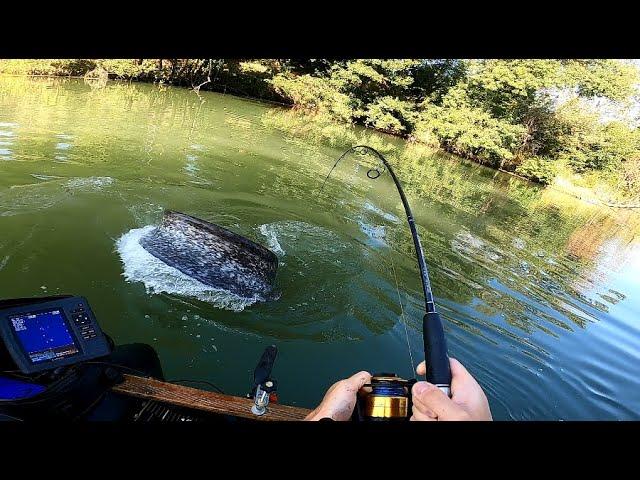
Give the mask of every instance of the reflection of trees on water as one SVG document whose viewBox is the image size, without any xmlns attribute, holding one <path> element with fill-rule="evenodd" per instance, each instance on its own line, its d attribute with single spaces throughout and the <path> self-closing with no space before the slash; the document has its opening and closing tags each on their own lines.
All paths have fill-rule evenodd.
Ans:
<svg viewBox="0 0 640 480">
<path fill-rule="evenodd" d="M 609 258 L 608 264 L 612 267 L 618 269 L 622 267 L 628 257 L 625 253 L 626 249 L 634 240 L 640 229 L 640 216 L 627 210 L 611 212 L 599 211 L 592 216 L 581 226 L 575 229 L 568 238 L 566 246 L 567 252 L 581 259 L 594 260 L 602 250 L 603 245 L 610 240 L 616 239 L 619 243 L 618 247 Z"/>
<path fill-rule="evenodd" d="M 583 281 L 605 281 L 597 267 L 599 253 L 605 243 L 614 239 L 621 245 L 630 243 L 640 229 L 640 215 L 624 214 L 581 203 L 570 197 L 553 193 L 506 175 L 493 179 L 482 166 L 453 164 L 440 155 L 414 165 L 403 163 L 397 170 L 414 207 L 414 213 L 421 226 L 420 231 L 434 284 L 440 296 L 461 304 L 472 304 L 474 309 L 489 319 L 503 315 L 509 324 L 528 333 L 537 329 L 556 335 L 544 324 L 571 331 L 571 323 L 584 328 L 587 322 L 596 320 L 589 308 L 607 312 L 608 305 L 582 292 L 576 286 Z M 385 240 L 394 250 L 408 257 L 413 257 L 413 243 L 404 228 L 389 228 Z M 616 261 L 623 261 L 625 248 L 617 250 Z M 449 220 L 458 225 L 453 233 Z M 466 234 L 461 224 L 470 230 Z"/>
<path fill-rule="evenodd" d="M 111 130 L 114 120 L 123 119 L 130 112 L 138 112 L 146 129 L 142 143 L 149 154 L 159 147 L 158 137 L 168 132 L 158 133 L 164 122 L 178 120 L 177 111 L 192 113 L 193 109 L 187 107 L 194 101 L 185 96 L 181 105 L 175 99 L 163 94 L 156 88 L 146 85 L 110 83 L 108 87 L 94 90 L 81 81 L 58 78 L 25 79 L 21 78 L 3 78 L 0 90 L 0 96 L 6 96 L 2 104 L 11 106 L 4 113 L 30 129 L 29 141 L 20 144 L 15 156 L 20 160 L 41 159 L 44 151 L 55 150 L 57 132 L 51 130 L 53 125 L 62 124 L 69 128 L 65 133 L 75 137 L 73 154 L 65 155 L 60 161 L 75 159 L 83 164 L 106 162 L 112 150 L 112 137 L 117 136 L 118 140 L 140 143 L 140 131 L 128 122 L 123 122 L 126 127 L 115 131 Z M 136 148 L 131 157 L 138 156 L 140 151 Z M 12 103 L 11 98 L 19 99 Z M 180 121 L 189 121 L 181 117 Z"/>
<path fill-rule="evenodd" d="M 50 159 L 67 165 L 90 166 L 95 170 L 119 167 L 119 175 L 138 179 L 142 175 L 149 181 L 179 184 L 187 182 L 210 185 L 199 176 L 217 177 L 222 163 L 209 162 L 207 157 L 237 158 L 242 145 L 248 161 L 269 142 L 256 110 L 260 113 L 266 109 L 232 97 L 209 94 L 204 104 L 192 91 L 179 89 L 167 90 L 155 85 L 111 82 L 104 88 L 93 89 L 80 80 L 59 78 L 28 79 L 7 77 L 2 79 L 0 89 L 4 110 L 3 115 L 16 120 L 24 131 L 24 141 L 12 142 L 11 160 L 42 162 Z M 60 132 L 73 138 L 72 149 L 60 151 Z M 213 144 L 216 147 L 193 153 L 195 147 Z M 55 131 L 56 125 L 64 125 L 65 132 Z M 243 162 L 234 167 L 243 168 Z"/>
<path fill-rule="evenodd" d="M 440 170 L 448 187 L 444 195 L 441 189 L 424 188 L 424 184 L 414 177 L 407 184 L 413 195 L 446 205 L 468 214 L 466 221 L 472 236 L 487 243 L 476 250 L 469 245 L 466 252 L 474 261 L 467 261 L 431 232 L 438 222 L 432 221 L 421 234 L 427 238 L 429 263 L 435 265 L 432 275 L 443 296 L 470 305 L 483 293 L 484 307 L 473 306 L 488 317 L 506 313 L 506 322 L 528 333 L 535 329 L 545 329 L 544 323 L 548 322 L 560 328 L 571 329 L 567 320 L 583 328 L 588 320 L 595 320 L 588 307 L 607 312 L 609 307 L 591 294 L 585 294 L 581 285 L 587 282 L 592 286 L 604 283 L 611 269 L 620 269 L 628 257 L 626 253 L 640 230 L 640 216 L 630 212 L 621 212 L 582 204 L 569 197 L 530 187 L 523 189 L 519 180 L 507 184 L 507 192 L 490 192 L 497 189 L 458 172 L 451 173 Z M 486 287 L 494 278 L 516 292 L 526 293 L 525 299 L 513 294 L 495 294 L 495 287 Z M 402 235 L 389 241 L 403 251 L 410 247 L 410 239 Z M 487 264 L 486 254 L 493 247 L 503 254 L 499 261 Z M 616 242 L 616 248 L 609 249 L 606 259 L 600 257 L 607 242 Z M 515 239 L 522 243 L 523 249 L 514 248 Z M 546 304 L 552 306 L 554 311 L 545 311 Z M 616 298 L 599 295 L 607 301 Z M 479 292 L 478 284 L 488 291 Z M 598 267 L 604 262 L 606 269 Z"/>
<path fill-rule="evenodd" d="M 605 281 L 598 266 L 603 245 L 615 240 L 621 246 L 631 243 L 640 229 L 640 216 L 633 213 L 625 214 L 583 203 L 571 197 L 460 159 L 448 154 L 369 133 L 367 139 L 355 129 L 343 129 L 330 125 L 315 129 L 313 123 L 298 121 L 292 112 L 272 111 L 266 122 L 308 143 L 346 148 L 376 138 L 381 150 L 396 168 L 413 207 L 437 295 L 461 305 L 471 305 L 480 323 L 490 324 L 495 330 L 500 328 L 495 319 L 503 315 L 508 324 L 528 333 L 538 329 L 554 336 L 553 328 L 571 330 L 573 324 L 584 328 L 588 321 L 595 321 L 591 308 L 607 312 L 608 305 L 584 292 L 581 284 Z M 386 225 L 385 242 L 405 259 L 410 268 L 403 271 L 403 284 L 416 285 L 413 268 L 413 245 L 404 225 Z M 614 260 L 609 253 L 606 262 L 619 263 L 625 259 L 625 248 L 619 248 Z M 417 287 L 411 294 L 419 298 Z M 456 315 L 448 315 L 451 321 L 456 321 Z"/>
</svg>

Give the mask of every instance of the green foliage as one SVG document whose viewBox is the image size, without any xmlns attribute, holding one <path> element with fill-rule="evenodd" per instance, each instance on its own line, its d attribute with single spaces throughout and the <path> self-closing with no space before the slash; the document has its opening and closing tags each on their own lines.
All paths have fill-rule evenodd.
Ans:
<svg viewBox="0 0 640 480">
<path fill-rule="evenodd" d="M 558 116 L 564 129 L 560 137 L 561 147 L 559 151 L 559 157 L 573 167 L 576 172 L 584 172 L 588 170 L 608 170 L 619 166 L 622 162 L 635 160 L 640 157 L 640 147 L 637 132 L 622 122 L 618 121 L 601 122 L 597 113 L 589 110 L 577 100 L 568 102 L 558 109 Z"/>
<path fill-rule="evenodd" d="M 629 161 L 623 162 L 622 167 L 617 179 L 618 182 L 616 186 L 619 191 L 626 192 L 640 192 L 640 158 Z"/>
<path fill-rule="evenodd" d="M 639 150 L 628 139 L 629 128 L 618 122 L 603 126 L 597 116 L 585 113 L 582 118 L 571 118 L 556 109 L 551 94 L 556 91 L 573 91 L 578 98 L 602 97 L 615 101 L 630 99 L 639 80 L 637 70 L 630 65 L 614 60 L 481 60 L 464 61 L 373 60 L 356 60 L 335 63 L 321 72 L 298 74 L 291 70 L 276 75 L 272 82 L 277 91 L 295 105 L 308 111 L 331 115 L 335 120 L 359 123 L 386 132 L 405 136 L 432 145 L 436 142 L 449 151 L 498 167 L 513 170 L 536 181 L 548 184 L 554 171 L 549 160 L 542 161 L 539 157 L 567 160 L 577 171 L 611 168 Z M 530 156 L 531 161 L 518 168 Z"/>
<path fill-rule="evenodd" d="M 501 157 L 501 166 L 506 159 L 508 168 L 516 168 L 521 160 L 530 156 L 543 155 L 549 157 L 571 157 L 570 163 L 579 171 L 607 168 L 631 154 L 633 150 L 625 139 L 629 134 L 621 125 L 602 127 L 598 115 L 586 113 L 586 108 L 582 102 L 578 114 L 584 113 L 580 119 L 568 119 L 557 111 L 551 99 L 550 93 L 555 90 L 572 91 L 581 99 L 597 96 L 616 101 L 630 99 L 639 80 L 636 67 L 614 60 L 475 60 L 469 62 L 467 80 L 453 87 L 444 97 L 445 105 L 448 96 L 456 90 L 463 90 L 465 95 L 458 93 L 455 98 L 464 97 L 466 101 L 449 103 L 449 108 L 480 108 L 503 123 L 486 124 L 486 128 L 495 128 L 506 134 L 508 130 L 505 123 L 522 126 L 526 130 L 520 142 L 512 142 L 504 148 L 515 155 L 515 159 L 504 151 L 493 149 L 493 154 Z"/>
<path fill-rule="evenodd" d="M 513 122 L 521 121 L 530 106 L 536 102 L 538 93 L 542 90 L 554 86 L 558 72 L 558 62 L 551 60 L 475 60 L 469 62 L 469 73 L 465 88 L 470 99 L 474 105 L 484 108 L 496 117 Z"/>
<path fill-rule="evenodd" d="M 542 157 L 529 157 L 516 167 L 515 173 L 545 185 L 551 184 L 557 173 L 557 164 L 552 160 Z"/>
<path fill-rule="evenodd" d="M 56 69 L 59 74 L 64 74 L 72 76 L 79 76 L 83 75 L 87 72 L 96 68 L 97 62 L 93 60 L 77 59 L 71 59 L 69 60 L 57 60 L 52 62 L 52 66 Z"/>
<path fill-rule="evenodd" d="M 143 76 L 149 76 L 157 67 L 156 61 L 148 60 L 142 60 L 142 61 L 127 59 L 106 59 L 99 62 L 101 67 L 108 72 L 109 75 L 124 79 L 132 79 Z"/>
<path fill-rule="evenodd" d="M 522 120 L 532 106 L 544 104 L 550 89 L 565 89 L 574 90 L 582 97 L 586 98 L 598 96 L 618 101 L 631 97 L 635 92 L 635 86 L 640 80 L 637 69 L 632 66 L 616 60 L 480 60 L 469 61 L 468 88 L 470 97 L 479 104 L 483 104 L 495 116 L 516 121 Z"/>
<path fill-rule="evenodd" d="M 636 93 L 636 87 L 639 81 L 637 68 L 627 63 L 611 59 L 600 59 L 596 60 L 578 60 L 568 61 L 563 64 L 567 86 L 575 86 L 582 97 L 593 97 L 600 96 L 618 101 L 624 101 Z"/>
<path fill-rule="evenodd" d="M 353 118 L 354 113 L 350 97 L 344 93 L 336 92 L 328 80 L 324 78 L 314 77 L 310 75 L 303 75 L 295 77 L 285 74 L 279 74 L 273 78 L 272 83 L 276 91 L 292 101 L 295 106 L 309 112 L 318 113 L 328 113 L 338 120 L 350 122 Z"/>
<path fill-rule="evenodd" d="M 412 127 L 414 122 L 415 116 L 414 106 L 411 102 L 400 100 L 396 97 L 386 96 L 378 98 L 366 107 L 365 116 L 365 124 L 379 130 L 392 133 L 403 132 Z"/>
<path fill-rule="evenodd" d="M 450 59 L 430 59 L 421 63 L 420 68 L 416 68 L 413 73 L 414 79 L 412 90 L 417 99 L 427 99 L 436 104 L 440 104 L 442 97 L 455 85 L 465 78 L 468 68 L 468 63 L 462 60 Z"/>
<path fill-rule="evenodd" d="M 81 76 L 91 70 L 95 69 L 97 65 L 96 61 L 92 60 L 78 59 L 43 59 L 39 60 L 4 60 L 0 61 L 0 73 L 19 75 L 42 75 L 65 76 Z"/>
<path fill-rule="evenodd" d="M 277 74 L 272 81 L 276 91 L 296 105 L 308 110 L 322 112 L 329 112 L 342 121 L 354 121 L 392 134 L 407 134 L 413 129 L 416 113 L 416 100 L 414 93 L 414 71 L 424 64 L 418 60 L 372 60 L 354 60 L 336 63 L 322 75 L 297 75 L 291 71 Z"/>
<path fill-rule="evenodd" d="M 447 150 L 463 156 L 496 166 L 502 166 L 503 162 L 513 158 L 513 153 L 521 142 L 525 129 L 521 126 L 496 118 L 480 107 L 474 106 L 468 97 L 465 86 L 451 89 L 444 98 L 440 106 L 425 102 L 416 128 L 419 135 L 429 132 L 433 134 Z"/>
</svg>

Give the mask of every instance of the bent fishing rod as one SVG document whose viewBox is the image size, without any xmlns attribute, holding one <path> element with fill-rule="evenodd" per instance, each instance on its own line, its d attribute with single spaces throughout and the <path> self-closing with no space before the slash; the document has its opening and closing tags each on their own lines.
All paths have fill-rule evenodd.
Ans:
<svg viewBox="0 0 640 480">
<path fill-rule="evenodd" d="M 359 150 L 373 153 L 382 163 L 389 172 L 401 199 L 409 226 L 415 249 L 420 273 L 425 304 L 425 313 L 422 324 L 424 350 L 426 366 L 426 380 L 436 386 L 448 396 L 451 397 L 451 373 L 443 325 L 435 304 L 424 254 L 411 209 L 401 184 L 392 167 L 383 155 L 374 148 L 364 145 L 358 145 L 348 149 L 338 158 L 325 179 L 321 188 L 321 191 L 332 172 L 344 157 L 353 152 L 357 153 Z M 367 177 L 374 180 L 382 174 L 377 168 L 370 168 L 367 172 Z"/>
</svg>

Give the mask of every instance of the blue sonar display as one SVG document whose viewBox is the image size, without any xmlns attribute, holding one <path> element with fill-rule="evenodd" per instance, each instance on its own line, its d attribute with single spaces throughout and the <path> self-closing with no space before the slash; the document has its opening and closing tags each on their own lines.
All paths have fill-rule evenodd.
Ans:
<svg viewBox="0 0 640 480">
<path fill-rule="evenodd" d="M 68 357 L 79 353 L 67 323 L 60 309 L 48 311 L 24 314 L 17 316 L 11 317 L 11 325 L 17 336 L 23 349 L 33 364 Z"/>
</svg>

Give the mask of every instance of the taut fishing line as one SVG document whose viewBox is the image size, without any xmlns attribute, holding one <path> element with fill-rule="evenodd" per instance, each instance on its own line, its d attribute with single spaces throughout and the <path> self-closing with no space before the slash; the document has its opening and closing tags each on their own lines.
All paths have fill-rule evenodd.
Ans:
<svg viewBox="0 0 640 480">
<path fill-rule="evenodd" d="M 413 361 L 412 351 L 409 338 L 407 320 L 405 316 L 403 305 L 402 303 L 400 291 L 395 268 L 392 258 L 391 263 L 396 288 L 401 311 L 401 317 L 403 321 L 408 351 L 409 355 L 410 363 L 410 367 L 409 371 L 411 376 L 415 367 L 414 360 Z"/>
</svg>

